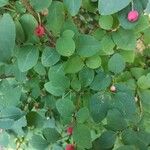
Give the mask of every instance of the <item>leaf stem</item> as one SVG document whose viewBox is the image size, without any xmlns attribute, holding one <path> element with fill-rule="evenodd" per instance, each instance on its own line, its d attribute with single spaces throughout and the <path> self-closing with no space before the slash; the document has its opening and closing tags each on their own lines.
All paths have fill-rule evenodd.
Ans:
<svg viewBox="0 0 150 150">
<path fill-rule="evenodd" d="M 13 12 L 15 12 L 15 10 L 10 8 L 4 7 L 3 8 L 3 9 Z"/>
<path fill-rule="evenodd" d="M 133 12 L 134 10 L 134 4 L 133 0 L 131 2 L 131 8 Z"/>
</svg>

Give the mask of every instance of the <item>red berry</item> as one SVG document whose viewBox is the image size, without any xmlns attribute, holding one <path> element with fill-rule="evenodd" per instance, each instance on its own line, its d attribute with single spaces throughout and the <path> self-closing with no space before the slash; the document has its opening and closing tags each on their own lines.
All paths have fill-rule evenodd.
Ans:
<svg viewBox="0 0 150 150">
<path fill-rule="evenodd" d="M 73 144 L 70 144 L 66 145 L 66 146 L 65 150 L 75 150 L 75 149 Z"/>
<path fill-rule="evenodd" d="M 139 15 L 138 11 L 134 10 L 132 12 L 131 10 L 128 14 L 128 21 L 133 22 L 137 21 L 139 17 Z"/>
<path fill-rule="evenodd" d="M 41 37 L 45 34 L 45 30 L 43 26 L 39 25 L 38 25 L 35 30 L 35 32 L 36 36 Z"/>
<path fill-rule="evenodd" d="M 67 133 L 68 135 L 72 135 L 73 131 L 73 127 L 68 127 L 67 129 Z"/>
<path fill-rule="evenodd" d="M 112 92 L 116 92 L 116 88 L 113 84 L 110 88 L 111 93 Z"/>
</svg>

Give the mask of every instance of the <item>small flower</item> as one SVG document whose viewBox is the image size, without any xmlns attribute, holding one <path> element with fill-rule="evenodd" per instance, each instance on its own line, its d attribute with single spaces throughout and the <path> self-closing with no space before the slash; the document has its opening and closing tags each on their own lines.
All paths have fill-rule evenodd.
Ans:
<svg viewBox="0 0 150 150">
<path fill-rule="evenodd" d="M 45 30 L 43 26 L 39 25 L 38 25 L 35 30 L 35 35 L 39 37 L 41 37 L 45 34 Z"/>
<path fill-rule="evenodd" d="M 67 129 L 67 133 L 68 135 L 72 135 L 73 131 L 73 127 L 68 127 Z"/>
<path fill-rule="evenodd" d="M 128 21 L 133 22 L 137 21 L 139 17 L 139 15 L 138 11 L 134 10 L 132 12 L 131 10 L 128 14 Z"/>
<path fill-rule="evenodd" d="M 116 88 L 113 84 L 110 88 L 111 93 L 112 92 L 116 92 Z"/>
<path fill-rule="evenodd" d="M 73 144 L 67 144 L 65 150 L 75 150 L 75 149 Z"/>
</svg>

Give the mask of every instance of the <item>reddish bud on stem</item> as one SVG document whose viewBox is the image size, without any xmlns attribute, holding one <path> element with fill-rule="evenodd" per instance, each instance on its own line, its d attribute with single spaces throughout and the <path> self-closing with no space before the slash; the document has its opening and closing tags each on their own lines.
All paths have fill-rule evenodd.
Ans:
<svg viewBox="0 0 150 150">
<path fill-rule="evenodd" d="M 74 145 L 72 144 L 68 144 L 67 146 L 66 144 L 66 149 L 64 150 L 75 150 Z"/>
<path fill-rule="evenodd" d="M 41 37 L 45 34 L 45 30 L 43 26 L 39 25 L 38 25 L 35 30 L 35 35 L 39 37 Z"/>
<path fill-rule="evenodd" d="M 72 135 L 73 131 L 73 127 L 68 127 L 67 129 L 67 133 L 68 135 Z"/>
<path fill-rule="evenodd" d="M 139 16 L 139 15 L 138 11 L 134 10 L 132 12 L 131 10 L 128 14 L 128 21 L 130 22 L 134 22 L 138 20 Z"/>
</svg>

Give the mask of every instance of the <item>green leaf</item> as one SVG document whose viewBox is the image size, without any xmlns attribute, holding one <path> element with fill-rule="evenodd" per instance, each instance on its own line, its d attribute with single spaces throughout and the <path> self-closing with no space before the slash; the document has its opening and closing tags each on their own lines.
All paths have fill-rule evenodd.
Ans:
<svg viewBox="0 0 150 150">
<path fill-rule="evenodd" d="M 75 51 L 75 44 L 74 40 L 70 37 L 66 36 L 68 37 L 65 37 L 63 36 L 59 38 L 56 43 L 56 49 L 59 54 L 63 56 L 69 56 L 73 55 L 73 54 Z"/>
<path fill-rule="evenodd" d="M 143 150 L 147 150 L 147 146 L 145 144 L 142 140 L 137 133 L 139 133 L 130 129 L 128 129 L 126 130 L 122 133 L 122 140 L 125 145 L 133 145 L 137 147 L 138 149 Z"/>
<path fill-rule="evenodd" d="M 1 146 L 7 147 L 9 143 L 9 139 L 10 137 L 8 133 L 4 131 L 2 132 L 1 132 L 0 136 L 0 140 Z"/>
<path fill-rule="evenodd" d="M 108 67 L 109 71 L 110 71 L 116 74 L 121 73 L 125 68 L 125 63 L 124 58 L 119 54 L 117 53 L 113 55 L 110 59 L 108 63 Z"/>
<path fill-rule="evenodd" d="M 0 119 L 0 128 L 3 129 L 11 129 L 13 125 L 15 122 L 13 119 L 5 118 L 4 119 Z"/>
<path fill-rule="evenodd" d="M 140 130 L 142 131 L 137 132 L 138 139 L 141 140 L 147 147 L 150 143 L 150 133 L 145 131 Z"/>
<path fill-rule="evenodd" d="M 36 149 L 39 150 L 44 150 L 48 147 L 49 143 L 39 135 L 33 135 L 29 143 Z"/>
<path fill-rule="evenodd" d="M 133 67 L 135 68 L 131 68 L 131 72 L 133 76 L 137 79 L 138 79 L 143 75 L 145 74 L 145 70 L 143 68 L 137 67 Z"/>
<path fill-rule="evenodd" d="M 100 57 L 96 55 L 97 56 L 93 56 L 86 59 L 86 63 L 87 67 L 92 68 L 90 69 L 95 69 L 101 66 L 101 58 Z"/>
<path fill-rule="evenodd" d="M 0 3 L 0 7 L 2 7 L 8 4 L 8 0 L 1 0 Z"/>
<path fill-rule="evenodd" d="M 107 119 L 107 123 L 106 127 L 111 130 L 116 131 L 121 131 L 125 129 L 126 127 L 127 129 L 127 124 L 123 117 L 123 115 L 116 109 L 111 109 L 113 110 L 109 110 L 106 118 Z"/>
<path fill-rule="evenodd" d="M 140 98 L 143 109 L 143 115 L 144 113 L 143 120 L 143 125 L 145 129 L 145 131 L 150 132 L 150 117 L 149 119 L 150 114 L 149 110 L 150 106 L 150 101 L 149 100 L 150 94 L 150 90 L 141 90 L 138 94 Z"/>
<path fill-rule="evenodd" d="M 74 127 L 73 135 L 73 139 L 77 145 L 79 147 L 83 149 L 88 149 L 92 147 L 91 138 L 91 136 L 89 128 L 83 124 L 77 124 L 75 128 Z"/>
<path fill-rule="evenodd" d="M 149 112 L 150 103 L 149 98 L 150 94 L 150 90 L 142 90 L 137 94 L 139 94 L 141 102 L 143 107 L 143 111 L 146 112 L 150 113 Z"/>
<path fill-rule="evenodd" d="M 56 98 L 52 95 L 48 95 L 43 98 L 43 99 L 45 102 L 45 106 L 52 109 L 52 110 L 55 109 Z"/>
<path fill-rule="evenodd" d="M 104 36 L 106 35 L 106 31 L 100 28 L 96 29 L 93 33 L 93 35 L 97 40 L 101 41 Z"/>
<path fill-rule="evenodd" d="M 0 62 L 5 62 L 9 60 L 11 58 L 12 54 L 15 44 L 16 33 L 15 29 L 15 25 L 12 18 L 9 14 L 4 14 L 0 19 Z"/>
<path fill-rule="evenodd" d="M 150 117 L 149 119 L 150 113 L 149 112 L 145 112 L 143 119 L 143 124 L 145 131 L 149 132 L 150 134 Z"/>
<path fill-rule="evenodd" d="M 30 44 L 30 42 L 35 43 L 40 40 L 38 38 L 37 36 L 36 36 L 34 32 L 36 27 L 38 26 L 38 22 L 37 21 L 32 15 L 28 14 L 25 14 L 21 16 L 20 21 L 21 24 L 24 32 L 25 34 L 25 40 L 27 40 Z"/>
<path fill-rule="evenodd" d="M 129 30 L 125 30 L 121 28 L 118 30 L 118 31 L 113 33 L 112 36 L 113 39 L 115 44 L 119 47 L 118 48 L 125 50 L 134 50 L 136 47 L 136 37 L 134 33 L 132 32 L 134 31 Z"/>
<path fill-rule="evenodd" d="M 60 135 L 56 129 L 52 128 L 45 128 L 42 133 L 43 133 L 44 138 L 46 139 L 48 143 L 52 144 L 56 142 L 56 141 L 60 139 L 61 136 Z"/>
<path fill-rule="evenodd" d="M 112 28 L 113 24 L 113 17 L 110 15 L 106 16 L 100 16 L 99 20 L 99 24 L 102 29 L 109 30 Z"/>
<path fill-rule="evenodd" d="M 69 30 L 73 32 L 75 33 L 73 34 L 79 34 L 79 33 L 78 29 L 73 20 L 70 16 L 69 18 L 66 19 L 61 30 L 65 32 L 67 30 Z M 69 37 L 74 37 L 72 36 L 74 35 L 70 36 L 71 35 L 69 32 Z M 69 31 L 67 31 L 67 32 L 68 32 Z M 66 34 L 67 33 L 65 33 L 65 34 Z M 68 35 L 67 34 L 67 36 L 68 36 Z"/>
<path fill-rule="evenodd" d="M 21 43 L 25 42 L 25 34 L 22 26 L 19 20 L 17 20 L 16 22 L 15 20 L 16 30 L 16 41 L 17 43 Z"/>
<path fill-rule="evenodd" d="M 92 82 L 94 78 L 94 71 L 92 69 L 85 67 L 79 72 L 79 79 L 81 83 L 82 87 L 86 87 L 90 85 Z"/>
<path fill-rule="evenodd" d="M 74 76 L 71 82 L 71 87 L 76 91 L 80 91 L 81 87 L 81 83 L 80 82 L 76 76 Z"/>
<path fill-rule="evenodd" d="M 52 31 L 55 35 L 59 34 L 65 19 L 64 7 L 62 2 L 57 1 L 53 1 L 49 8 L 49 12 L 50 12 L 47 17 L 47 26 L 48 26 L 51 31 L 52 29 Z"/>
<path fill-rule="evenodd" d="M 32 6 L 35 10 L 39 12 L 43 10 L 44 9 L 49 7 L 52 1 L 53 0 L 46 0 L 42 1 L 36 0 L 30 0 L 30 2 Z"/>
<path fill-rule="evenodd" d="M 96 91 L 103 90 L 104 90 L 110 86 L 111 82 L 111 76 L 107 74 L 106 74 L 103 72 L 99 72 L 95 77 L 93 81 L 90 86 L 91 89 Z"/>
<path fill-rule="evenodd" d="M 43 66 L 48 67 L 49 67 L 56 64 L 60 59 L 60 55 L 56 52 L 56 50 L 50 47 L 46 47 L 43 52 L 42 54 L 41 61 L 43 65 Z"/>
<path fill-rule="evenodd" d="M 50 81 L 52 77 L 53 78 L 56 74 L 56 73 L 60 75 L 61 77 L 61 75 L 64 76 L 65 76 L 64 69 L 64 65 L 61 63 L 59 63 L 55 65 L 50 67 L 48 73 L 48 77 Z"/>
<path fill-rule="evenodd" d="M 90 115 L 89 116 L 89 111 L 87 107 L 84 107 L 82 108 L 78 111 L 76 115 L 77 121 L 79 123 L 83 123 L 88 120 Z"/>
<path fill-rule="evenodd" d="M 1 115 L 0 114 L 0 119 L 7 118 L 15 120 L 15 121 L 19 119 L 23 116 L 25 115 L 19 108 L 15 107 L 11 107 L 13 106 L 2 109 L 0 113 Z"/>
<path fill-rule="evenodd" d="M 11 130 L 17 134 L 19 136 L 24 136 L 25 134 L 23 130 L 24 129 L 22 128 L 27 126 L 27 121 L 25 117 L 25 116 L 19 119 L 20 120 L 15 121 L 12 127 L 11 126 Z"/>
<path fill-rule="evenodd" d="M 64 37 L 73 38 L 75 34 L 74 31 L 68 29 L 66 30 L 62 33 L 63 38 Z"/>
<path fill-rule="evenodd" d="M 113 50 L 115 46 L 115 45 L 111 37 L 112 36 L 106 35 L 105 35 L 100 42 L 101 46 L 101 50 L 99 54 L 102 55 L 112 55 L 114 52 L 114 50 Z"/>
<path fill-rule="evenodd" d="M 143 89 L 147 89 L 150 88 L 150 73 L 145 76 L 146 75 L 144 75 L 139 78 L 137 82 L 137 83 L 139 87 L 139 88 Z"/>
<path fill-rule="evenodd" d="M 100 42 L 93 37 L 95 36 L 87 35 L 80 35 L 77 40 L 77 44 L 76 46 L 77 52 L 80 56 L 85 57 L 90 57 L 96 54 L 100 51 Z"/>
<path fill-rule="evenodd" d="M 94 121 L 97 123 L 101 122 L 106 116 L 107 114 L 108 108 L 109 110 L 109 105 L 108 103 L 110 99 L 111 98 L 107 95 L 102 93 L 98 93 L 94 95 L 93 95 L 90 100 L 89 106 L 90 110 L 90 113 Z"/>
<path fill-rule="evenodd" d="M 30 111 L 26 116 L 27 120 L 27 124 L 29 127 L 33 127 L 32 126 L 37 128 L 41 128 L 43 126 L 44 122 L 44 118 L 38 113 L 34 111 Z"/>
<path fill-rule="evenodd" d="M 119 53 L 124 59 L 126 62 L 133 63 L 135 58 L 135 51 L 125 51 L 121 50 Z"/>
<path fill-rule="evenodd" d="M 112 131 L 107 131 L 103 132 L 99 138 L 94 141 L 95 150 L 98 150 L 96 147 L 99 146 L 99 150 L 102 150 L 111 149 L 113 146 L 115 142 L 116 138 L 116 133 Z"/>
<path fill-rule="evenodd" d="M 23 74 L 18 68 L 17 62 L 13 63 L 15 64 L 9 64 L 5 66 L 5 74 L 13 75 L 16 80 L 17 81 L 21 82 L 26 80 L 26 73 L 24 72 Z"/>
<path fill-rule="evenodd" d="M 11 85 L 7 80 L 4 80 L 0 82 L 0 94 L 1 92 L 0 97 L 0 102 L 1 106 L 0 104 L 0 109 L 3 108 L 10 106 L 16 106 L 20 103 L 21 91 L 21 87 L 19 86 L 15 87 L 15 85 Z"/>
<path fill-rule="evenodd" d="M 58 111 L 61 115 L 63 117 L 71 117 L 74 111 L 75 111 L 75 107 L 73 103 L 69 97 L 68 97 L 61 99 L 57 100 L 56 105 L 56 107 Z"/>
<path fill-rule="evenodd" d="M 92 3 L 98 1 L 96 0 L 83 0 L 82 3 L 82 7 L 87 10 L 87 11 L 92 12 L 92 13 L 97 11 L 97 5 L 94 3 Z"/>
<path fill-rule="evenodd" d="M 22 117 L 24 116 L 24 113 L 18 108 L 14 107 L 10 106 L 12 107 L 6 107 L 8 108 L 1 109 L 0 116 L 0 128 L 5 129 L 9 129 L 13 128 L 14 123 Z"/>
<path fill-rule="evenodd" d="M 62 96 L 67 89 L 69 88 L 70 84 L 69 78 L 65 76 L 62 74 L 55 74 L 55 73 L 51 76 L 50 81 L 50 82 L 45 83 L 44 88 L 45 86 L 46 91 L 47 91 L 53 95 L 58 96 Z"/>
<path fill-rule="evenodd" d="M 78 12 L 80 8 L 82 1 L 83 0 L 64 0 L 64 4 L 67 8 L 69 12 L 72 16 L 75 16 Z"/>
<path fill-rule="evenodd" d="M 46 70 L 42 64 L 43 63 L 39 62 L 35 65 L 37 66 L 34 66 L 35 73 L 36 71 L 39 75 L 44 76 L 46 74 Z"/>
<path fill-rule="evenodd" d="M 145 10 L 146 13 L 150 14 L 150 0 L 149 0 L 147 6 Z"/>
<path fill-rule="evenodd" d="M 39 54 L 39 49 L 38 51 L 37 47 L 29 45 L 25 46 L 24 46 L 20 48 L 17 58 L 18 60 L 18 66 L 21 72 L 25 72 L 27 71 L 36 65 L 38 60 Z"/>
<path fill-rule="evenodd" d="M 127 94 L 126 91 L 124 92 L 119 92 L 114 95 L 113 99 L 114 99 L 113 103 L 113 107 L 118 109 L 121 113 L 126 119 L 130 119 L 129 120 L 134 122 L 134 121 L 136 118 L 137 113 L 136 110 L 136 106 L 134 98 L 134 96 L 128 92 Z"/>
<path fill-rule="evenodd" d="M 135 25 L 134 31 L 135 33 L 139 33 L 144 31 L 145 29 L 149 28 L 149 17 L 145 15 L 141 15 L 140 19 L 139 17 L 139 21 L 137 25 L 136 27 Z"/>
<path fill-rule="evenodd" d="M 145 30 L 144 31 L 144 36 L 143 34 L 144 42 L 145 44 L 149 44 L 150 42 L 150 35 L 149 37 L 150 33 L 150 28 L 149 28 Z"/>
<path fill-rule="evenodd" d="M 58 145 L 60 144 L 56 144 L 53 146 L 53 150 L 63 150 L 62 146 Z"/>
<path fill-rule="evenodd" d="M 127 146 L 122 146 L 116 149 L 117 150 L 136 150 L 136 147 L 135 146 L 131 146 L 125 145 Z"/>
<path fill-rule="evenodd" d="M 100 14 L 104 15 L 108 15 L 113 14 L 121 10 L 127 6 L 131 1 L 132 0 L 126 0 L 122 1 L 118 0 L 110 0 L 109 3 L 105 3 L 107 2 L 104 0 L 99 0 L 98 8 L 100 13 Z"/>
<path fill-rule="evenodd" d="M 68 60 L 64 65 L 65 74 L 66 73 L 77 73 L 78 72 L 83 68 L 84 64 L 81 58 L 77 55 L 76 55 L 74 56 L 73 56 L 70 58 Z"/>
</svg>

